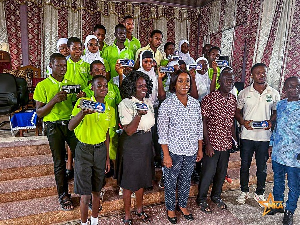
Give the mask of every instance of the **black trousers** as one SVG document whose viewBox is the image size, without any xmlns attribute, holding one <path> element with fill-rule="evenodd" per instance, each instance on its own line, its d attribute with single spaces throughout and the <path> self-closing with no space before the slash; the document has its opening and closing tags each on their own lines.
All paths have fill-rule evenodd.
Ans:
<svg viewBox="0 0 300 225">
<path fill-rule="evenodd" d="M 267 175 L 267 161 L 269 157 L 268 152 L 269 142 L 267 141 L 255 141 L 243 139 L 241 141 L 242 146 L 241 147 L 240 155 L 241 159 L 240 178 L 241 191 L 244 192 L 249 192 L 249 185 L 248 187 L 249 179 L 249 170 L 250 168 L 253 155 L 255 152 L 255 155 L 257 170 L 256 174 L 257 178 L 257 183 L 256 194 L 260 195 L 264 194 L 265 188 L 265 183 Z"/>
<path fill-rule="evenodd" d="M 68 130 L 68 124 L 62 124 L 50 122 L 45 122 L 47 132 L 47 136 L 52 154 L 54 165 L 54 172 L 58 195 L 59 197 L 63 196 L 68 193 L 68 182 L 66 178 L 66 167 L 65 156 L 66 154 L 65 143 L 66 141 L 71 150 L 73 158 L 75 154 L 75 149 L 78 141 L 73 131 Z"/>
<path fill-rule="evenodd" d="M 227 173 L 228 163 L 230 154 L 229 151 L 215 151 L 215 154 L 211 157 L 207 156 L 204 152 L 204 156 L 202 160 L 202 164 L 200 180 L 198 188 L 198 193 L 197 200 L 198 204 L 200 202 L 206 201 L 207 197 L 208 190 L 212 180 L 213 182 L 213 186 L 211 194 L 211 197 L 220 197 L 222 191 L 222 187 Z"/>
</svg>

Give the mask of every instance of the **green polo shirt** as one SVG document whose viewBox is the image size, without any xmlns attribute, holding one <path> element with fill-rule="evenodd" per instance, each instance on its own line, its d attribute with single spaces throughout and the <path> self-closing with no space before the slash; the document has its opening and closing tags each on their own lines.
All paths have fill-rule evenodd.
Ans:
<svg viewBox="0 0 300 225">
<path fill-rule="evenodd" d="M 65 79 L 61 82 L 60 82 L 55 79 L 50 75 L 49 76 L 49 77 L 42 81 L 38 83 L 35 89 L 33 97 L 34 100 L 45 104 L 49 103 L 52 98 L 60 91 L 61 91 L 61 87 L 64 85 L 70 85 L 75 84 Z M 56 103 L 48 115 L 47 115 L 43 118 L 43 122 L 50 121 L 69 120 L 72 112 L 73 107 L 72 102 L 76 101 L 76 97 L 75 94 L 68 94 L 66 100 L 59 103 Z"/>
<path fill-rule="evenodd" d="M 122 99 L 120 95 L 119 88 L 114 84 L 110 81 L 109 83 L 108 81 L 108 92 L 106 96 L 105 97 L 105 102 L 106 102 L 115 109 L 117 109 L 117 105 L 122 101 Z M 83 92 L 85 92 L 87 98 L 92 98 L 90 97 L 94 96 L 94 92 L 91 89 L 91 84 L 89 84 L 89 86 L 84 89 Z"/>
<path fill-rule="evenodd" d="M 77 62 L 72 61 L 70 57 L 67 61 L 67 71 L 64 78 L 70 81 L 77 85 L 81 85 L 81 88 L 82 90 L 87 87 L 88 83 L 88 81 L 92 79 L 91 75 L 90 74 L 90 64 L 87 64 L 89 63 L 83 61 L 82 59 Z"/>
<path fill-rule="evenodd" d="M 119 51 L 118 47 L 114 44 L 112 45 L 107 47 L 103 50 L 102 57 L 103 58 L 107 60 L 110 67 L 111 74 L 111 78 L 118 76 L 118 74 L 115 70 L 115 66 L 118 59 L 130 59 L 134 60 L 134 56 L 132 50 L 128 49 L 128 48 L 126 45 L 125 48 L 120 51 Z"/>
<path fill-rule="evenodd" d="M 216 87 L 216 91 L 220 86 L 220 85 L 218 81 L 220 74 L 220 69 L 221 68 L 217 67 L 217 72 Z M 209 68 L 208 70 L 208 74 L 211 81 L 212 80 L 213 74 L 213 68 Z"/>
<path fill-rule="evenodd" d="M 106 134 L 109 129 L 114 127 L 116 123 L 115 118 L 115 110 L 110 106 L 106 103 L 105 106 L 105 112 L 103 113 L 99 113 L 97 112 L 90 114 L 85 115 L 85 116 L 79 124 L 75 129 L 74 131 L 77 138 L 80 142 L 93 145 L 101 143 L 105 141 L 106 139 Z M 76 116 L 81 110 L 78 106 L 80 102 L 80 98 L 76 103 L 74 107 L 72 112 L 72 116 Z M 95 101 L 94 97 L 90 98 L 82 98 L 85 99 Z"/>
<path fill-rule="evenodd" d="M 101 52 L 99 48 L 100 56 L 102 57 L 103 52 L 105 48 L 109 46 L 110 45 L 107 45 L 104 41 L 104 44 L 102 49 Z"/>
<path fill-rule="evenodd" d="M 124 45 L 126 46 L 131 50 L 132 50 L 134 57 L 136 53 L 136 52 L 140 47 L 141 49 L 141 45 L 140 42 L 137 38 L 133 37 L 132 38 L 131 42 L 127 37 L 125 42 Z"/>
</svg>

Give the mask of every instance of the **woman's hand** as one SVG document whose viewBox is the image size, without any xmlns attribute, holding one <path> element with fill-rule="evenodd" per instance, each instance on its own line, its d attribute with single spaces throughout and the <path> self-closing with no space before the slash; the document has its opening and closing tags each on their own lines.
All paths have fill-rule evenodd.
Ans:
<svg viewBox="0 0 300 225">
<path fill-rule="evenodd" d="M 244 120 L 244 123 L 241 125 L 245 125 L 243 126 L 248 130 L 253 130 L 252 126 L 249 124 L 253 121 L 251 120 Z"/>
<path fill-rule="evenodd" d="M 164 155 L 163 163 L 165 167 L 170 168 L 172 167 L 172 160 L 170 156 L 171 155 Z"/>
<path fill-rule="evenodd" d="M 199 162 L 203 157 L 203 153 L 202 149 L 198 149 L 196 160 L 196 162 Z"/>
<path fill-rule="evenodd" d="M 141 117 L 142 117 L 142 116 L 147 114 L 148 110 L 137 110 L 137 115 Z"/>
</svg>

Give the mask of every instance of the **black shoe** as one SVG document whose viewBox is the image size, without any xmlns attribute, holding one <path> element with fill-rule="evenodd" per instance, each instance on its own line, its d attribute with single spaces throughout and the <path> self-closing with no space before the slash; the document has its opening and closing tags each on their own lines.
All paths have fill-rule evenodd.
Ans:
<svg viewBox="0 0 300 225">
<path fill-rule="evenodd" d="M 271 210 L 265 215 L 275 215 L 277 213 L 284 213 L 284 209 L 282 208 L 276 209 L 278 208 L 270 208 L 267 210 Z"/>
<path fill-rule="evenodd" d="M 283 220 L 283 225 L 293 225 L 293 213 L 291 211 L 285 210 Z"/>
<path fill-rule="evenodd" d="M 168 210 L 167 213 L 167 217 L 170 223 L 175 224 L 177 224 L 177 217 L 176 216 L 174 217 L 169 217 L 168 214 Z"/>
</svg>

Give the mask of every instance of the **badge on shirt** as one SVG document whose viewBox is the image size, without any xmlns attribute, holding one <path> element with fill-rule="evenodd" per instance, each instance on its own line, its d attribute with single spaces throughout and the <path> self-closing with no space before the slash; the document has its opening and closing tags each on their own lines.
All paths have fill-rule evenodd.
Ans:
<svg viewBox="0 0 300 225">
<path fill-rule="evenodd" d="M 272 95 L 266 95 L 266 101 L 268 102 L 272 102 Z"/>
</svg>

